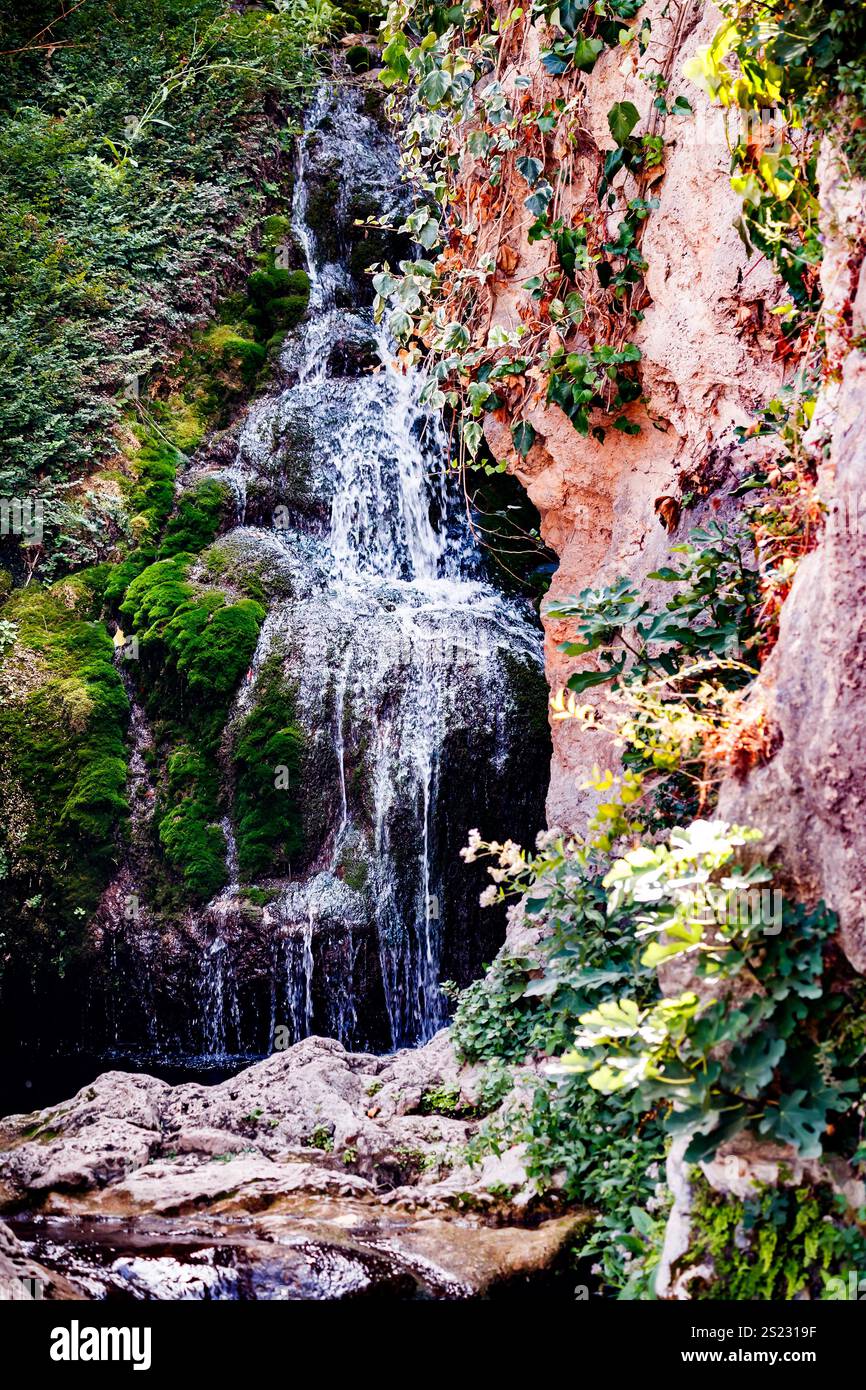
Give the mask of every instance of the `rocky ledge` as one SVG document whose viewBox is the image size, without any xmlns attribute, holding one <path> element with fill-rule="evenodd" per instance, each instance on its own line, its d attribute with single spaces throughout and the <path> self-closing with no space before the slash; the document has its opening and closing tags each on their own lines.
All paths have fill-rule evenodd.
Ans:
<svg viewBox="0 0 866 1390">
<path fill-rule="evenodd" d="M 49 1296 L 210 1297 L 341 1297 L 376 1292 L 401 1297 L 482 1297 L 566 1271 L 577 1233 L 590 1218 L 586 1212 L 535 1210 L 536 1197 L 517 1148 L 472 1168 L 465 1162 L 465 1146 L 480 1123 L 477 1071 L 458 1067 L 444 1030 L 425 1047 L 384 1057 L 350 1053 L 336 1040 L 312 1037 L 217 1085 L 171 1085 L 150 1075 L 109 1072 L 57 1107 L 0 1121 L 0 1203 L 22 1245 L 8 1237 L 20 1263 L 31 1258 L 63 1271 L 63 1280 L 47 1274 Z"/>
</svg>

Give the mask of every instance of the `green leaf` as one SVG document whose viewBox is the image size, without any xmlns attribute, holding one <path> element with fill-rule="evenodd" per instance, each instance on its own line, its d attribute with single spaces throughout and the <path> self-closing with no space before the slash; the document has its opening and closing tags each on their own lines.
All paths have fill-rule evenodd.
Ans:
<svg viewBox="0 0 866 1390">
<path fill-rule="evenodd" d="M 526 200 L 524 206 L 538 218 L 545 213 L 553 197 L 553 190 L 549 182 L 543 181 L 538 186 L 535 192 Z"/>
<path fill-rule="evenodd" d="M 807 1102 L 807 1092 L 802 1088 L 781 1097 L 776 1111 L 769 1110 L 758 1125 L 762 1133 L 770 1133 L 781 1142 L 793 1144 L 803 1158 L 818 1158 L 822 1152 L 822 1141 L 827 1121 L 826 1109 Z"/>
<path fill-rule="evenodd" d="M 733 1137 L 745 1127 L 749 1119 L 749 1114 L 744 1106 L 738 1106 L 731 1113 L 727 1113 L 717 1126 L 708 1132 L 700 1132 L 694 1135 L 685 1152 L 685 1162 L 692 1164 L 702 1162 L 712 1158 L 721 1143 Z"/>
<path fill-rule="evenodd" d="M 526 458 L 536 438 L 536 432 L 532 424 L 527 421 L 520 421 L 513 425 L 511 431 L 514 444 L 518 453 L 522 458 Z"/>
<path fill-rule="evenodd" d="M 577 40 L 574 55 L 574 65 L 578 70 L 586 72 L 591 71 L 604 47 L 603 40 L 594 38 L 588 39 L 581 37 Z"/>
<path fill-rule="evenodd" d="M 633 102 L 625 101 L 614 105 L 608 113 L 608 124 L 612 135 L 618 146 L 623 147 L 640 119 L 640 114 Z"/>
<path fill-rule="evenodd" d="M 625 663 L 625 658 L 619 663 L 603 671 L 593 670 L 573 673 L 568 682 L 568 689 L 577 693 L 582 693 L 586 690 L 608 682 L 623 670 Z"/>
<path fill-rule="evenodd" d="M 786 1051 L 786 1042 L 782 1038 L 760 1034 L 734 1048 L 729 1057 L 730 1068 L 737 1078 L 738 1090 L 747 1097 L 754 1098 L 771 1083 L 777 1065 Z"/>
<path fill-rule="evenodd" d="M 420 85 L 419 90 L 419 95 L 429 106 L 434 107 L 440 105 L 450 90 L 452 83 L 451 75 L 444 70 L 436 68 L 429 72 Z"/>
<path fill-rule="evenodd" d="M 519 173 L 531 187 L 534 187 L 540 177 L 543 167 L 542 162 L 536 158 L 529 156 L 520 156 L 515 162 Z"/>
<path fill-rule="evenodd" d="M 480 422 L 471 420 L 464 420 L 462 428 L 462 436 L 467 449 L 473 458 L 476 456 L 483 436 L 483 430 Z"/>
</svg>

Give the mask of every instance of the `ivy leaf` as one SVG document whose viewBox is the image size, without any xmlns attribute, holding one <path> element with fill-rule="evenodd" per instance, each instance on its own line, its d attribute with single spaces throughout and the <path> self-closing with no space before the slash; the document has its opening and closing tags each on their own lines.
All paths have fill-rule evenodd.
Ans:
<svg viewBox="0 0 866 1390">
<path fill-rule="evenodd" d="M 553 197 L 553 190 L 549 182 L 543 181 L 538 186 L 536 190 L 525 202 L 525 207 L 537 217 L 541 216 L 547 209 Z"/>
<path fill-rule="evenodd" d="M 520 457 L 526 458 L 536 438 L 536 432 L 532 424 L 527 421 L 520 421 L 513 425 L 511 429 L 512 436 L 515 447 Z"/>
<path fill-rule="evenodd" d="M 542 63 L 547 72 L 555 76 L 560 75 L 568 70 L 571 55 L 569 51 L 563 52 L 563 45 L 558 45 L 554 48 L 542 53 Z"/>
<path fill-rule="evenodd" d="M 395 338 L 399 340 L 408 336 L 413 327 L 413 321 L 410 315 L 404 309 L 397 309 L 391 315 L 389 319 L 389 327 L 390 331 Z"/>
<path fill-rule="evenodd" d="M 519 172 L 531 188 L 534 187 L 538 180 L 542 171 L 543 166 L 541 161 L 536 158 L 529 156 L 522 156 L 516 159 L 516 166 Z"/>
<path fill-rule="evenodd" d="M 470 420 L 463 422 L 462 431 L 463 440 L 468 451 L 473 458 L 476 456 L 481 442 L 483 432 L 481 424 L 477 421 Z"/>
<path fill-rule="evenodd" d="M 393 74 L 392 82 L 407 82 L 410 72 L 410 63 L 408 55 L 406 36 L 399 32 L 384 49 L 382 55 L 382 61 L 385 68 Z"/>
<path fill-rule="evenodd" d="M 441 104 L 451 87 L 452 83 L 451 75 L 444 70 L 436 68 L 426 75 L 419 88 L 419 95 L 429 106 L 434 107 Z"/>
<path fill-rule="evenodd" d="M 618 146 L 624 146 L 629 137 L 640 119 L 640 113 L 632 102 L 627 101 L 614 104 L 608 113 L 608 124 L 612 135 Z"/>
<path fill-rule="evenodd" d="M 484 381 L 476 381 L 469 384 L 468 398 L 473 416 L 477 417 L 493 393 L 488 383 Z"/>
<path fill-rule="evenodd" d="M 604 47 L 603 40 L 594 38 L 588 39 L 581 37 L 576 42 L 574 57 L 574 65 L 578 70 L 587 72 L 591 71 Z"/>
<path fill-rule="evenodd" d="M 589 0 L 560 0 L 557 7 L 559 24 L 562 29 L 570 35 L 574 35 L 576 31 L 580 17 L 585 14 L 588 7 Z"/>
<path fill-rule="evenodd" d="M 470 153 L 475 156 L 484 156 L 488 151 L 492 143 L 492 137 L 486 132 L 478 130 L 474 130 L 469 133 L 467 143 Z"/>
</svg>

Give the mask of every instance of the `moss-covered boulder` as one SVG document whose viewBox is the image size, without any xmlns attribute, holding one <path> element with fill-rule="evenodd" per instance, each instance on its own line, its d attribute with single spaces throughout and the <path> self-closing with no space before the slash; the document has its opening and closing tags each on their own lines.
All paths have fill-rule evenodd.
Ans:
<svg viewBox="0 0 866 1390">
<path fill-rule="evenodd" d="M 345 56 L 348 67 L 353 73 L 368 72 L 374 63 L 374 54 L 365 44 L 355 44 L 347 49 Z"/>
</svg>

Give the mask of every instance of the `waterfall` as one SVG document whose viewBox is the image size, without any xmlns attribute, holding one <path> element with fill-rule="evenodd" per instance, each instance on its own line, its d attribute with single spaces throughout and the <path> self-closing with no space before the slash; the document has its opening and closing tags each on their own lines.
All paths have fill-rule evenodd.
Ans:
<svg viewBox="0 0 866 1390">
<path fill-rule="evenodd" d="M 457 856 L 469 827 L 481 822 L 498 831 L 511 818 L 516 833 L 534 833 L 540 824 L 547 765 L 519 766 L 532 753 L 513 687 L 513 661 L 541 670 L 541 637 L 527 603 L 507 597 L 483 578 L 483 564 L 448 478 L 448 450 L 442 422 L 420 404 L 423 378 L 396 363 L 393 345 L 373 322 L 365 284 L 351 268 L 348 247 L 356 225 L 352 200 L 362 186 L 368 206 L 374 195 L 384 221 L 401 222 L 406 211 L 395 148 L 350 89 L 320 89 L 299 142 L 292 231 L 311 281 L 310 310 L 281 350 L 284 386 L 253 403 L 238 431 L 236 461 L 218 475 L 229 478 L 238 502 L 237 525 L 225 538 L 241 567 L 266 565 L 285 579 L 261 630 L 250 676 L 237 693 L 225 744 L 255 706 L 262 666 L 277 660 L 290 688 L 308 752 L 301 797 L 308 843 L 298 866 L 257 886 L 242 882 L 231 806 L 222 824 L 227 847 L 226 888 L 195 918 L 194 1018 L 180 1046 L 209 1057 L 268 1050 L 279 1027 L 294 1040 L 323 1031 L 351 1046 L 383 1050 L 423 1042 L 447 1020 L 443 973 L 471 978 L 492 955 L 478 921 L 477 894 Z M 325 179 L 339 188 L 325 229 L 310 216 Z M 265 907 L 250 906 L 244 892 L 266 888 Z"/>
</svg>

